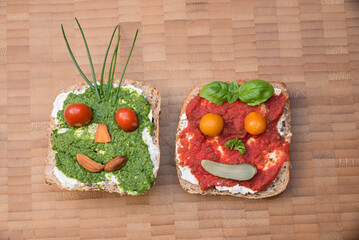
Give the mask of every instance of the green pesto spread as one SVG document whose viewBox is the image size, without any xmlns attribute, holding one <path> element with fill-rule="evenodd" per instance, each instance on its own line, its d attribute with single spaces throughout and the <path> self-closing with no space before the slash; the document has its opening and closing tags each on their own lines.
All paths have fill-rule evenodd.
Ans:
<svg viewBox="0 0 359 240">
<path fill-rule="evenodd" d="M 107 179 L 114 178 L 119 182 L 118 186 L 125 192 L 136 194 L 140 194 L 148 190 L 153 184 L 155 180 L 153 172 L 154 167 L 149 154 L 148 147 L 142 138 L 142 133 L 145 128 L 148 128 L 150 136 L 152 136 L 153 126 L 152 120 L 149 120 L 150 106 L 146 98 L 133 89 L 123 88 L 119 91 L 118 101 L 114 104 L 114 98 L 117 87 L 112 87 L 109 100 L 98 101 L 95 91 L 91 88 L 87 88 L 85 92 L 78 95 L 69 93 L 64 103 L 62 110 L 57 112 L 57 118 L 59 123 L 59 127 L 53 131 L 52 140 L 53 148 L 56 152 L 56 167 L 68 177 L 76 179 L 80 182 L 87 184 L 96 183 L 103 181 Z M 93 173 L 86 170 L 77 162 L 76 155 L 79 153 L 84 154 L 98 163 L 105 164 L 114 158 L 122 155 L 128 157 L 126 164 L 122 169 L 109 173 L 104 171 L 97 173 Z M 93 119 L 88 125 L 76 128 L 69 126 L 64 119 L 64 110 L 70 103 L 83 103 L 89 106 L 93 112 Z M 115 121 L 115 114 L 118 109 L 124 107 L 131 108 L 136 112 L 139 122 L 139 128 L 133 132 L 128 133 L 123 131 Z M 94 139 L 98 123 L 105 123 L 110 134 L 112 142 L 108 143 L 95 143 Z M 105 91 L 108 85 L 103 85 Z M 100 89 L 103 97 L 105 93 Z"/>
</svg>

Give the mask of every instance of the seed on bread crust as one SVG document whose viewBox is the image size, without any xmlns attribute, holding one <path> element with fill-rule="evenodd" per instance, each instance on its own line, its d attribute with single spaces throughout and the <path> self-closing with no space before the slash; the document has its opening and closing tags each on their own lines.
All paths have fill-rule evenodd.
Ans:
<svg viewBox="0 0 359 240">
<path fill-rule="evenodd" d="M 104 169 L 104 165 L 102 165 L 94 161 L 88 157 L 82 154 L 78 154 L 76 155 L 78 163 L 87 170 L 91 172 L 99 172 L 103 170 Z"/>
</svg>

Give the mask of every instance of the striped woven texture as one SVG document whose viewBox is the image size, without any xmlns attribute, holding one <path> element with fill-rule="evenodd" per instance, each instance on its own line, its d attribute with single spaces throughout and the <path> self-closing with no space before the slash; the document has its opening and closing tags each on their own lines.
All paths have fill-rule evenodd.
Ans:
<svg viewBox="0 0 359 240">
<path fill-rule="evenodd" d="M 38 0 L 34 1 L 0 0 L 0 239 L 200 239 L 359 239 L 359 2 L 338 0 L 278 0 L 272 1 L 186 0 L 76 1 Z M 83 81 L 69 56 L 59 26 L 63 24 L 75 56 L 89 78 L 91 73 L 81 35 L 73 17 L 78 18 L 87 37 L 98 78 L 106 48 L 114 26 L 120 22 L 122 33 L 119 66 L 124 65 L 137 27 L 139 34 L 125 77 L 154 84 L 162 94 L 162 109 L 160 129 L 161 163 L 157 182 L 147 194 L 139 197 L 126 197 L 100 192 L 67 192 L 45 184 L 43 175 L 47 152 L 47 128 L 53 101 L 57 91 L 75 82 Z M 191 195 L 182 190 L 178 182 L 174 159 L 175 135 L 182 101 L 193 86 L 216 80 L 229 81 L 236 79 L 248 80 L 257 78 L 285 82 L 289 88 L 292 110 L 291 179 L 286 191 L 277 197 L 261 200 L 248 200 L 231 197 Z M 114 76 L 120 78 L 120 67 Z"/>
</svg>

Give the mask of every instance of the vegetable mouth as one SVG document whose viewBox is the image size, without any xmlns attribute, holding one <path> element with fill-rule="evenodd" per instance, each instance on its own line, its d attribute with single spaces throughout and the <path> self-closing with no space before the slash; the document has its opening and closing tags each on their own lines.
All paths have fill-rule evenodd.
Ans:
<svg viewBox="0 0 359 240">
<path fill-rule="evenodd" d="M 105 164 L 98 163 L 94 161 L 90 158 L 85 155 L 81 154 L 77 154 L 76 157 L 78 162 L 82 167 L 91 172 L 95 173 L 103 171 L 103 170 L 107 172 L 111 172 L 119 170 L 126 164 L 128 158 L 125 156 L 119 156 L 115 158 L 114 158 L 107 163 Z"/>
</svg>

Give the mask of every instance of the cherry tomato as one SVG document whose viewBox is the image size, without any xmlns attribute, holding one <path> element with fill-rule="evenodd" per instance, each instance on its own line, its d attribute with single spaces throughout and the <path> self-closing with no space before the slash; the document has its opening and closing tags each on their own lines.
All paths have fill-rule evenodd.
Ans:
<svg viewBox="0 0 359 240">
<path fill-rule="evenodd" d="M 246 117 L 244 123 L 245 130 L 249 133 L 253 135 L 258 135 L 262 133 L 266 130 L 266 121 L 265 117 L 261 114 L 256 112 L 250 112 Z"/>
<path fill-rule="evenodd" d="M 200 130 L 201 130 L 203 134 L 213 137 L 217 136 L 222 132 L 223 128 L 224 122 L 222 117 L 216 114 L 210 113 L 208 113 L 201 118 L 200 123 Z"/>
<path fill-rule="evenodd" d="M 116 112 L 115 116 L 115 120 L 118 125 L 126 132 L 130 132 L 134 131 L 139 127 L 139 123 L 138 118 L 136 114 L 132 109 L 126 108 L 121 108 Z"/>
<path fill-rule="evenodd" d="M 84 104 L 80 103 L 72 103 L 67 106 L 64 112 L 64 117 L 67 124 L 73 127 L 79 127 L 87 125 L 92 119 L 93 117 L 93 113 L 90 107 Z"/>
</svg>

